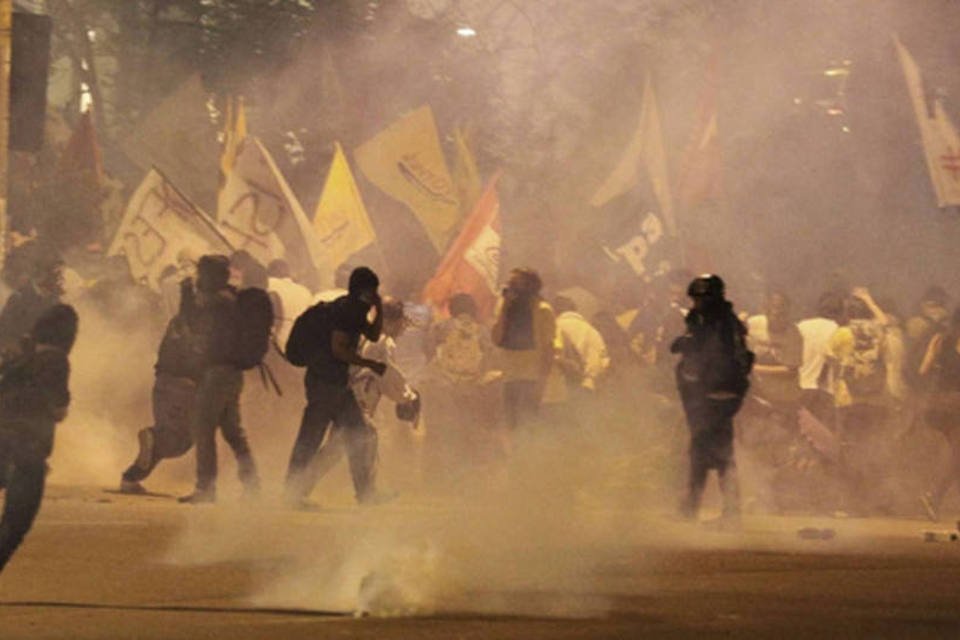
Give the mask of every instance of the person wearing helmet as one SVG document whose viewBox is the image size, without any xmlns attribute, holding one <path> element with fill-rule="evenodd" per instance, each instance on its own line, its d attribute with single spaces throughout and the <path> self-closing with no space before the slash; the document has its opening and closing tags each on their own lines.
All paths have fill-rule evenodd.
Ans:
<svg viewBox="0 0 960 640">
<path fill-rule="evenodd" d="M 685 318 L 686 332 L 672 342 L 671 352 L 681 356 L 676 369 L 676 381 L 690 432 L 690 464 L 687 494 L 682 504 L 681 515 L 694 520 L 697 516 L 709 469 L 717 470 L 723 497 L 722 522 L 735 525 L 739 519 L 739 494 L 733 448 L 733 419 L 740 407 L 749 385 L 748 377 L 753 363 L 753 354 L 746 347 L 746 328 L 733 311 L 732 304 L 725 299 L 724 281 L 718 275 L 708 274 L 694 278 L 687 292 L 694 305 Z"/>
</svg>

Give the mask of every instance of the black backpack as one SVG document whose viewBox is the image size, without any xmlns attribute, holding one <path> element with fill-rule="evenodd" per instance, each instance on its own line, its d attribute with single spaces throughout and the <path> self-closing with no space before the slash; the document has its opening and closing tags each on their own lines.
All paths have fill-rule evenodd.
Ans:
<svg viewBox="0 0 960 640">
<path fill-rule="evenodd" d="M 295 321 L 285 346 L 285 357 L 292 364 L 299 367 L 309 366 L 322 358 L 324 351 L 329 349 L 330 335 L 332 331 L 330 323 L 330 307 L 328 303 L 321 302 L 305 310 Z"/>
<path fill-rule="evenodd" d="M 240 290 L 237 295 L 236 308 L 236 340 L 234 352 L 234 360 L 237 366 L 245 370 L 254 368 L 261 364 L 269 348 L 274 321 L 273 307 L 268 293 L 261 288 L 251 287 Z"/>
</svg>

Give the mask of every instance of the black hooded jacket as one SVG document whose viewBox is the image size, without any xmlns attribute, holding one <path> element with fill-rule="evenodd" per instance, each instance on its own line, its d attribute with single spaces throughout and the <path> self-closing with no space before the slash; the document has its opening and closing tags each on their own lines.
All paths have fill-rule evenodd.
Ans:
<svg viewBox="0 0 960 640">
<path fill-rule="evenodd" d="M 749 374 L 753 364 L 753 353 L 746 348 L 747 329 L 734 313 L 729 301 L 722 300 L 704 309 L 692 309 L 685 318 L 686 333 L 671 344 L 671 352 L 682 354 L 676 370 L 677 382 L 682 391 L 692 391 L 705 394 L 718 393 L 731 393 L 742 396 L 749 387 Z"/>
</svg>

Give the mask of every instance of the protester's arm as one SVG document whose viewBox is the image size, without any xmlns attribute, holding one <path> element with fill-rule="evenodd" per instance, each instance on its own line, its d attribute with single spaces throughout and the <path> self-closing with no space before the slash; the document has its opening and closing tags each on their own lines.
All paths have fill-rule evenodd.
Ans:
<svg viewBox="0 0 960 640">
<path fill-rule="evenodd" d="M 506 329 L 505 317 L 506 303 L 505 299 L 501 299 L 497 306 L 495 313 L 495 319 L 491 331 L 491 338 L 493 345 L 502 347 Z"/>
<path fill-rule="evenodd" d="M 365 317 L 363 324 L 362 335 L 368 340 L 373 343 L 379 342 L 381 335 L 383 323 L 382 300 L 378 295 L 374 300 L 372 306 L 375 311 L 375 317 L 373 322 L 367 322 Z"/>
<path fill-rule="evenodd" d="M 339 330 L 333 330 L 331 338 L 331 351 L 333 356 L 338 360 L 347 364 L 366 368 L 370 369 L 379 375 L 383 375 L 386 369 L 386 365 L 360 356 L 350 345 L 350 337 L 346 332 Z"/>
<path fill-rule="evenodd" d="M 920 376 L 927 376 L 933 368 L 936 361 L 942 349 L 944 340 L 944 334 L 938 333 L 931 338 L 920 366 L 918 372 Z"/>
<path fill-rule="evenodd" d="M 890 319 L 877 304 L 867 288 L 863 287 L 855 287 L 851 292 L 852 296 L 862 301 L 868 308 L 876 320 L 885 326 L 890 323 Z"/>
<path fill-rule="evenodd" d="M 583 356 L 584 362 L 584 378 L 581 385 L 589 389 L 595 388 L 596 381 L 608 368 L 610 364 L 610 359 L 605 342 L 600 333 L 591 327 L 588 333 Z"/>
<path fill-rule="evenodd" d="M 535 328 L 535 337 L 539 354 L 539 371 L 541 380 L 546 380 L 553 366 L 556 356 L 556 337 L 557 331 L 556 320 L 553 312 L 549 307 L 538 303 L 535 310 L 534 323 L 540 326 Z"/>
<path fill-rule="evenodd" d="M 51 352 L 40 359 L 41 364 L 37 376 L 36 387 L 43 395 L 43 401 L 54 420 L 58 422 L 63 420 L 66 416 L 71 397 L 68 386 L 70 367 L 66 356 L 60 352 Z"/>
</svg>

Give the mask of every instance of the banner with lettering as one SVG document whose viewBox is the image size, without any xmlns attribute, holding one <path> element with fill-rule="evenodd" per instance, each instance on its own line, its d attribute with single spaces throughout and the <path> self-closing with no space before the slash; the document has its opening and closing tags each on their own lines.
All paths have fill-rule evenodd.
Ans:
<svg viewBox="0 0 960 640">
<path fill-rule="evenodd" d="M 227 241 L 217 230 L 214 223 L 180 192 L 157 169 L 151 169 L 130 199 L 120 226 L 108 251 L 108 256 L 125 255 L 134 279 L 159 292 L 161 275 L 168 266 L 176 267 L 185 260 L 195 262 L 202 255 L 212 253 L 229 254 L 231 249 Z"/>
<path fill-rule="evenodd" d="M 313 285 L 329 271 L 317 236 L 297 199 L 268 151 L 257 138 L 252 136 L 244 139 L 239 145 L 234 166 L 228 175 L 222 193 L 217 220 L 224 235 L 236 249 L 245 249 L 264 265 L 281 258 L 287 261 L 298 281 Z"/>
<path fill-rule="evenodd" d="M 433 113 L 429 106 L 423 106 L 401 118 L 356 149 L 354 155 L 357 164 L 367 178 L 390 196 L 406 204 L 419 219 L 435 248 L 442 253 L 460 216 L 460 204 L 457 189 L 453 182 L 441 148 Z"/>
</svg>

